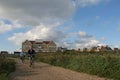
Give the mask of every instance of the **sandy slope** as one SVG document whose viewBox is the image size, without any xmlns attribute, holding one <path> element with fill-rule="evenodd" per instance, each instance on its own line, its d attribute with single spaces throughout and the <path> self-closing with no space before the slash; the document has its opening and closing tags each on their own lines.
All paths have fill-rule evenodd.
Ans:
<svg viewBox="0 0 120 80">
<path fill-rule="evenodd" d="M 97 76 L 90 75 L 82 73 L 80 73 L 66 69 L 58 67 L 56 67 L 43 63 L 34 63 L 34 67 L 32 68 L 29 67 L 28 62 L 29 61 L 25 61 L 25 63 L 23 64 L 19 61 L 21 60 L 16 59 L 14 60 L 18 63 L 16 64 L 17 68 L 16 71 L 13 73 L 11 75 L 13 79 L 14 80 L 105 80 L 107 79 L 97 77 Z"/>
</svg>

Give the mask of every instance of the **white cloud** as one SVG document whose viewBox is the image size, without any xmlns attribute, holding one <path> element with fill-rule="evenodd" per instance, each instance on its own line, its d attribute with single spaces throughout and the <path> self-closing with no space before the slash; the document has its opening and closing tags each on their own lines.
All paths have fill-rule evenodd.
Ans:
<svg viewBox="0 0 120 80">
<path fill-rule="evenodd" d="M 81 6 L 85 7 L 85 6 L 98 4 L 100 1 L 101 0 L 78 0 L 78 2 L 80 5 Z"/>
<path fill-rule="evenodd" d="M 0 33 L 3 33 L 12 29 L 11 25 L 6 24 L 2 21 L 0 21 Z"/>
<path fill-rule="evenodd" d="M 13 36 L 9 37 L 8 40 L 12 41 L 18 45 L 20 45 L 22 41 L 26 40 L 27 39 L 32 39 L 30 40 L 39 39 L 47 39 L 56 41 L 60 46 L 70 47 L 72 48 L 85 47 L 89 47 L 89 46 L 97 44 L 98 42 L 97 40 L 92 37 L 94 36 L 89 35 L 85 32 L 79 32 L 71 35 L 75 35 L 76 37 L 74 41 L 74 42 L 71 43 L 64 40 L 71 38 L 71 39 L 75 37 L 74 36 L 70 36 L 71 34 L 71 33 L 66 34 L 62 31 L 58 30 L 55 30 L 55 26 L 57 26 L 61 24 L 61 22 L 65 22 L 64 21 L 69 19 L 72 18 L 72 14 L 74 13 L 76 8 L 74 4 L 79 5 L 82 7 L 86 7 L 86 6 L 99 4 L 99 3 L 104 1 L 102 0 L 75 0 L 73 4 L 73 1 L 71 0 L 0 0 L 0 15 L 2 15 L 1 18 L 4 18 L 12 20 L 13 22 L 16 20 L 23 25 L 30 25 L 34 27 L 30 30 L 24 33 L 14 33 Z M 11 30 L 15 27 L 13 26 L 11 27 L 7 27 L 6 31 Z M 5 25 L 7 24 L 2 24 Z M 105 1 L 107 0 L 103 0 Z M 18 27 L 20 27 L 19 25 Z M 43 24 L 40 24 L 41 23 Z M 58 24 L 55 24 L 56 23 Z M 47 25 L 48 24 L 50 25 Z"/>
<path fill-rule="evenodd" d="M 72 33 L 74 34 L 70 33 L 66 34 L 62 31 L 60 31 L 53 29 L 56 27 L 51 27 L 56 25 L 49 25 L 49 28 L 48 25 L 44 25 L 42 24 L 40 25 L 35 27 L 31 30 L 30 30 L 25 33 L 16 33 L 12 36 L 7 39 L 11 41 L 12 41 L 18 45 L 21 45 L 22 41 L 26 40 L 27 39 L 32 40 L 39 39 L 48 40 L 52 40 L 56 42 L 58 46 L 60 46 L 70 48 L 77 48 L 90 47 L 95 46 L 100 42 L 98 41 L 94 38 L 95 37 L 89 35 L 85 32 L 80 32 L 80 31 L 76 33 Z M 70 40 L 70 38 L 75 40 L 72 42 L 66 40 Z M 76 38 L 73 37 L 76 36 Z M 71 35 L 73 36 L 70 36 Z M 81 36 L 78 36 L 79 35 Z"/>
<path fill-rule="evenodd" d="M 84 41 L 76 42 L 76 48 L 86 48 L 84 47 L 89 48 L 90 48 L 94 46 L 97 46 L 99 42 L 100 41 L 98 41 L 95 39 L 90 39 L 92 40 L 88 39 L 87 41 L 87 39 Z"/>
<path fill-rule="evenodd" d="M 71 49 L 72 48 L 76 49 L 81 48 L 87 47 L 88 48 L 95 46 L 97 46 L 99 43 L 100 42 L 93 37 L 94 36 L 89 35 L 85 32 L 81 31 L 79 31 L 75 33 L 71 33 L 67 34 L 67 37 L 62 41 L 57 44 L 63 47 L 66 47 Z M 72 42 L 71 39 L 74 39 Z M 70 37 L 70 35 L 71 35 L 71 36 Z M 66 39 L 67 39 L 67 40 L 66 41 Z M 69 40 L 70 40 L 70 41 L 69 42 Z"/>
<path fill-rule="evenodd" d="M 92 36 L 87 34 L 86 32 L 80 31 L 77 33 L 76 33 L 78 37 L 85 38 L 91 38 Z"/>
<path fill-rule="evenodd" d="M 61 31 L 55 30 L 54 29 L 56 25 L 57 25 L 59 24 L 50 25 L 46 25 L 40 24 L 40 25 L 33 28 L 25 33 L 14 33 L 14 35 L 13 36 L 8 38 L 8 40 L 15 42 L 17 45 L 20 45 L 22 41 L 26 40 L 27 39 L 33 40 L 37 39 L 52 40 L 56 41 L 56 42 L 63 39 L 63 37 L 64 39 L 66 35 Z"/>
<path fill-rule="evenodd" d="M 71 49 L 78 49 L 78 48 L 82 49 L 86 47 L 86 48 L 90 48 L 94 46 L 98 46 L 96 45 L 100 42 L 94 39 L 90 39 L 92 40 L 89 39 L 88 41 L 86 37 L 86 41 L 83 41 L 79 39 L 80 40 L 76 40 L 76 41 L 71 43 L 67 42 L 62 42 L 58 44 L 61 45 L 63 47 L 65 47 Z"/>
<path fill-rule="evenodd" d="M 111 46 L 112 49 L 116 48 L 120 49 L 120 45 L 111 45 Z"/>
<path fill-rule="evenodd" d="M 120 50 L 120 45 L 114 45 L 114 48 L 119 48 Z"/>
<path fill-rule="evenodd" d="M 91 48 L 89 47 L 96 46 L 99 42 L 99 41 L 95 39 L 92 35 L 88 35 L 86 32 L 80 31 L 77 33 L 76 34 L 78 37 L 76 41 L 76 47 L 82 47 L 82 48 L 86 47 Z"/>
<path fill-rule="evenodd" d="M 78 32 L 78 35 L 82 37 L 85 37 L 87 35 L 86 32 L 80 32 L 82 31 Z"/>
<path fill-rule="evenodd" d="M 8 0 L 10 1 L 6 0 L 0 0 L 0 15 L 4 15 L 2 16 L 5 17 L 15 20 L 18 20 L 22 22 L 20 23 L 26 23 L 28 25 L 33 24 L 37 24 L 38 22 L 38 25 L 41 20 L 43 21 L 56 20 L 63 20 L 70 17 L 73 13 L 75 9 L 71 0 Z"/>
<path fill-rule="evenodd" d="M 8 31 L 10 31 L 14 29 L 24 27 L 16 21 L 12 22 L 10 23 L 12 24 L 8 24 L 4 22 L 6 21 L 0 20 L 0 33 L 4 33 Z"/>
<path fill-rule="evenodd" d="M 71 18 L 72 14 L 74 13 L 76 8 L 75 9 L 75 4 L 78 5 L 86 7 L 86 6 L 93 5 L 97 4 L 101 2 L 105 2 L 109 0 L 0 0 L 0 15 L 3 15 L 0 17 L 13 20 L 18 20 L 20 23 L 30 25 L 37 25 L 41 22 L 47 22 L 52 21 L 54 22 L 59 21 L 63 21 L 68 19 Z"/>
<path fill-rule="evenodd" d="M 109 2 L 111 0 L 75 0 L 77 5 L 81 5 L 79 6 L 84 7 L 92 5 L 96 5 L 102 2 Z"/>
</svg>

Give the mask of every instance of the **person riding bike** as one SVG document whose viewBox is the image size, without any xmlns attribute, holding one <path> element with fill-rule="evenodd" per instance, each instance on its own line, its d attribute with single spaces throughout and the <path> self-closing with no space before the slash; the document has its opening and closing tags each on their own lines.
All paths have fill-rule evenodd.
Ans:
<svg viewBox="0 0 120 80">
<path fill-rule="evenodd" d="M 28 51 L 28 55 L 30 62 L 29 66 L 31 67 L 33 63 L 33 60 L 35 56 L 35 51 L 31 46 L 30 49 Z"/>
<path fill-rule="evenodd" d="M 20 54 L 20 58 L 22 62 L 23 63 L 24 63 L 25 55 L 25 53 L 21 52 Z"/>
</svg>

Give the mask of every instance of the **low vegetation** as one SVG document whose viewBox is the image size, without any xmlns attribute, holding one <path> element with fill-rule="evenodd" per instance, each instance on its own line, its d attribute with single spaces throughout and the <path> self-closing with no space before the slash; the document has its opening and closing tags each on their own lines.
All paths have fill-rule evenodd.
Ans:
<svg viewBox="0 0 120 80">
<path fill-rule="evenodd" d="M 0 57 L 0 80 L 11 80 L 9 76 L 10 73 L 14 71 L 15 71 L 15 64 L 14 60 L 10 59 L 4 59 Z"/>
<path fill-rule="evenodd" d="M 37 54 L 37 56 L 35 57 L 37 61 L 40 61 L 51 64 L 52 65 L 59 66 L 73 70 L 80 72 L 88 73 L 90 74 L 97 75 L 101 77 L 111 78 L 112 79 L 116 80 L 120 80 L 120 54 L 112 52 L 108 52 L 92 53 L 85 53 L 81 52 L 69 51 L 65 51 L 67 52 L 59 53 L 41 53 Z"/>
</svg>

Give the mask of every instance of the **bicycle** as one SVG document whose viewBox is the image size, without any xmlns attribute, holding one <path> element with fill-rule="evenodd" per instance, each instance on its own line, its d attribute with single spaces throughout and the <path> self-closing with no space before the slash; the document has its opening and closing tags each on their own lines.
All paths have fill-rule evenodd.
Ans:
<svg viewBox="0 0 120 80">
<path fill-rule="evenodd" d="M 21 62 L 24 63 L 25 57 L 25 53 L 21 52 L 20 55 Z"/>
<path fill-rule="evenodd" d="M 29 63 L 29 67 L 32 67 L 33 63 L 33 55 L 30 55 L 29 58 L 30 62 Z"/>
<path fill-rule="evenodd" d="M 24 63 L 25 57 L 26 56 L 21 56 L 23 57 L 20 57 L 22 63 Z"/>
</svg>

